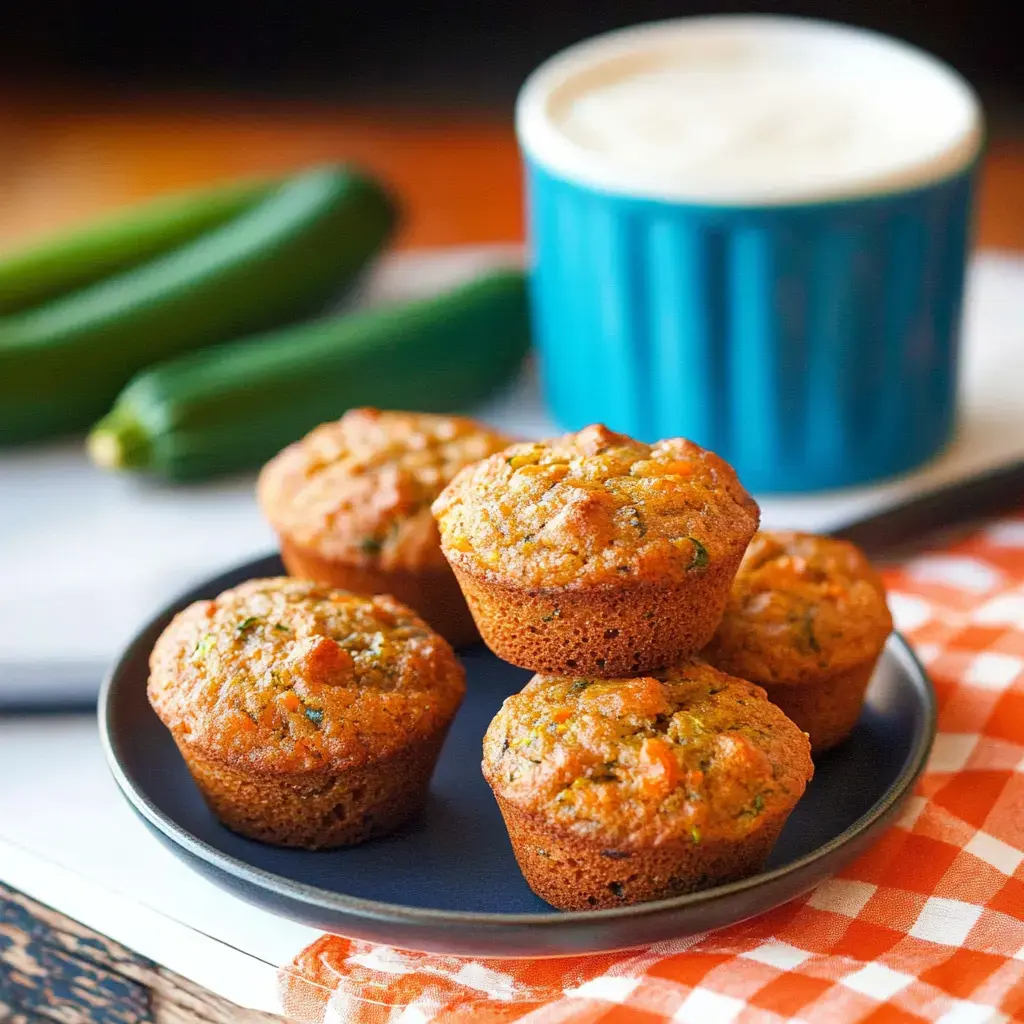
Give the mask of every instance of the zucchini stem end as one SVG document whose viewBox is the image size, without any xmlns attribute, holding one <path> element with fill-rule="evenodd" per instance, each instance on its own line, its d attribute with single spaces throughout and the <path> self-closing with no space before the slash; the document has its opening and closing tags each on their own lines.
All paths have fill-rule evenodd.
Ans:
<svg viewBox="0 0 1024 1024">
<path fill-rule="evenodd" d="M 150 437 L 144 427 L 135 417 L 123 410 L 115 409 L 97 423 L 88 435 L 86 446 L 89 457 L 100 468 L 114 470 L 142 468 L 148 463 L 150 454 Z"/>
</svg>

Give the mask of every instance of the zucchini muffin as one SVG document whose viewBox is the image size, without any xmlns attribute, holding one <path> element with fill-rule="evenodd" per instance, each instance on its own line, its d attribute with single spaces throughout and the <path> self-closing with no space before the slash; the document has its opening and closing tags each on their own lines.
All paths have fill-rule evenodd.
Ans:
<svg viewBox="0 0 1024 1024">
<path fill-rule="evenodd" d="M 761 532 L 754 538 L 742 562 L 719 629 L 703 656 L 724 670 L 763 685 L 770 699 L 810 735 L 815 754 L 831 748 L 847 736 L 858 720 L 868 682 L 893 625 L 882 582 L 862 552 L 850 542 L 796 532 Z"/>
<path fill-rule="evenodd" d="M 433 505 L 443 546 L 485 642 L 498 656 L 518 666 L 551 674 L 617 676 L 638 674 L 672 664 L 704 647 L 716 628 L 743 552 L 758 526 L 759 509 L 725 461 L 685 439 L 669 439 L 651 446 L 593 424 L 580 432 L 545 442 L 517 444 L 460 472 Z"/>
<path fill-rule="evenodd" d="M 740 879 L 761 869 L 784 824 L 813 774 L 808 738 L 768 700 L 761 688 L 695 660 L 650 677 L 606 679 L 535 676 L 520 693 L 507 699 L 485 735 L 483 771 L 502 811 L 520 868 L 532 889 L 552 906 L 568 910 L 610 907 L 673 896 Z"/>
<path fill-rule="evenodd" d="M 151 705 L 171 733 L 211 811 L 228 827 L 251 838 L 278 845 L 320 848 L 356 843 L 392 830 L 421 808 L 444 737 L 465 693 L 464 673 L 450 646 L 415 614 L 389 596 L 367 598 L 287 578 L 251 580 L 210 600 L 196 602 L 177 615 L 159 638 L 151 655 L 148 694 Z"/>
<path fill-rule="evenodd" d="M 260 475 L 256 494 L 264 513 L 279 536 L 283 561 L 290 575 L 363 594 L 389 593 L 418 611 L 456 647 L 479 639 L 461 592 L 441 552 L 436 524 L 429 509 L 433 500 L 461 468 L 507 446 L 509 439 L 468 418 L 364 409 L 349 410 L 339 421 L 323 424 L 273 458 Z"/>
</svg>

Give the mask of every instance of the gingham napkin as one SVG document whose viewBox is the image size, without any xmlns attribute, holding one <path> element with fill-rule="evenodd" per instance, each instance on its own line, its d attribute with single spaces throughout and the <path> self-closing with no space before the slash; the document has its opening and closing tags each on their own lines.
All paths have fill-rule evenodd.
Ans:
<svg viewBox="0 0 1024 1024">
<path fill-rule="evenodd" d="M 326 936 L 302 951 L 280 976 L 284 1007 L 300 1022 L 342 1021 L 353 1024 L 528 1021 L 534 1024 L 657 1024 L 662 1021 L 708 1024 L 797 1021 L 815 1024 L 838 1022 L 975 1024 L 1024 1020 L 1024 518 L 1023 514 L 989 524 L 955 543 L 916 556 L 886 573 L 893 613 L 932 675 L 940 704 L 939 733 L 926 773 L 897 824 L 858 861 L 808 895 L 751 921 L 724 930 L 627 954 L 550 960 L 475 960 L 416 953 Z"/>
</svg>

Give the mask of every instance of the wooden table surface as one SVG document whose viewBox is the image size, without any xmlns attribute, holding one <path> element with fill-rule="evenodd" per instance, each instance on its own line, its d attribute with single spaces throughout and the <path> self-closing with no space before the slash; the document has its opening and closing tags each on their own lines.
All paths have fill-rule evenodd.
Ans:
<svg viewBox="0 0 1024 1024">
<path fill-rule="evenodd" d="M 242 1009 L 103 936 L 0 883 L 0 1024 L 237 1024 L 283 1024 L 283 1017 Z"/>
<path fill-rule="evenodd" d="M 64 92 L 58 96 L 0 96 L 0 244 L 34 236 L 133 200 L 243 174 L 279 172 L 313 162 L 352 159 L 381 174 L 403 200 L 407 215 L 399 245 L 417 247 L 521 240 L 523 231 L 520 168 L 510 114 L 491 116 L 390 109 L 358 110 L 320 106 L 165 97 L 119 100 L 108 96 L 75 98 Z M 985 246 L 1024 249 L 1024 138 L 997 135 L 990 141 L 981 188 L 979 242 Z"/>
</svg>

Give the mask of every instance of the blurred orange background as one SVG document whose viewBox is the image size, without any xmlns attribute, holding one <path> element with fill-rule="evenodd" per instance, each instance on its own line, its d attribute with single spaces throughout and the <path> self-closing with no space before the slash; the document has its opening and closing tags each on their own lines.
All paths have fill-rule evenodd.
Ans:
<svg viewBox="0 0 1024 1024">
<path fill-rule="evenodd" d="M 511 115 L 390 107 L 341 107 L 305 102 L 132 96 L 129 103 L 104 94 L 4 94 L 0 114 L 0 245 L 31 238 L 124 204 L 162 193 L 243 175 L 281 171 L 318 161 L 350 159 L 376 172 L 396 190 L 407 213 L 400 247 L 423 247 L 522 240 L 523 232 L 520 171 Z M 1020 200 L 1024 171 L 1024 136 L 991 139 L 983 169 L 978 242 L 989 247 L 1024 248 L 1024 203 Z"/>
</svg>

